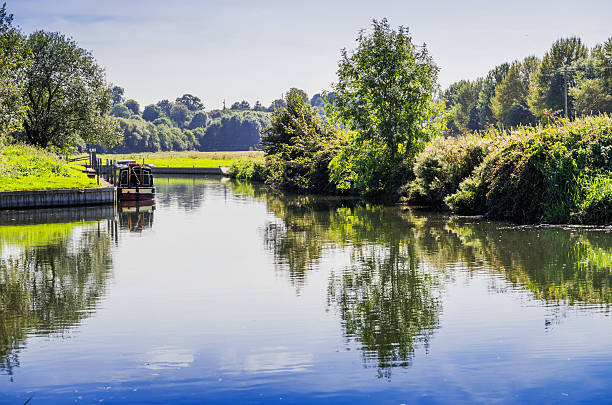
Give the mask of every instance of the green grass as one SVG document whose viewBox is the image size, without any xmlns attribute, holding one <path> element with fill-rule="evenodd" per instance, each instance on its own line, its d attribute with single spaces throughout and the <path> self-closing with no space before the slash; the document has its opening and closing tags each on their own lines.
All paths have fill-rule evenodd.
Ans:
<svg viewBox="0 0 612 405">
<path fill-rule="evenodd" d="M 186 151 L 184 152 L 157 152 L 125 154 L 109 154 L 99 156 L 105 159 L 128 160 L 135 160 L 140 163 L 144 159 L 146 164 L 152 164 L 159 167 L 220 167 L 229 167 L 234 162 L 240 159 L 253 159 L 263 156 L 263 152 L 257 151 L 217 152 L 206 152 Z"/>
<path fill-rule="evenodd" d="M 12 145 L 0 148 L 0 191 L 42 190 L 53 189 L 91 188 L 97 186 L 96 180 L 88 178 L 79 166 L 66 163 L 53 154 L 35 147 L 23 145 Z"/>
</svg>

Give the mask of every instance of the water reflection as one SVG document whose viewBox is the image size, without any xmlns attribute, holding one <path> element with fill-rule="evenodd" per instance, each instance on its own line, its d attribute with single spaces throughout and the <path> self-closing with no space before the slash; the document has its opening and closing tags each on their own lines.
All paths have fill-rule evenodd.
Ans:
<svg viewBox="0 0 612 405">
<path fill-rule="evenodd" d="M 118 221 L 121 229 L 129 230 L 129 232 L 141 233 L 143 230 L 152 228 L 153 224 L 155 206 L 153 201 L 138 201 L 134 202 L 125 202 L 120 204 L 118 208 Z"/>
<path fill-rule="evenodd" d="M 0 369 L 11 376 L 15 367 L 19 366 L 19 351 L 24 345 L 27 336 L 32 334 L 43 335 L 61 333 L 78 324 L 92 313 L 105 291 L 108 280 L 111 276 L 112 259 L 111 252 L 111 226 L 112 210 L 95 208 L 88 212 L 84 210 L 64 210 L 64 220 L 88 219 L 75 222 L 61 222 L 62 214 L 57 210 L 18 213 L 5 214 L 0 219 L 0 246 L 1 253 L 0 262 Z M 34 223 L 41 214 L 46 214 L 50 223 L 40 224 Z"/>
<path fill-rule="evenodd" d="M 268 209 L 277 220 L 268 223 L 264 230 L 264 244 L 274 254 L 277 270 L 287 275 L 299 295 L 312 269 L 320 266 L 327 253 L 346 251 L 350 259 L 345 267 L 331 272 L 328 283 L 328 306 L 338 311 L 344 334 L 348 340 L 356 342 L 361 349 L 365 367 L 377 366 L 380 376 L 389 377 L 392 367 L 410 365 L 416 348 L 420 346 L 427 349 L 436 329 L 442 312 L 441 296 L 447 283 L 452 282 L 459 271 L 472 276 L 488 272 L 494 281 L 501 277 L 508 287 L 530 292 L 531 298 L 550 305 L 596 305 L 607 312 L 612 301 L 612 238 L 604 231 L 534 227 L 518 227 L 466 218 L 460 218 L 345 200 L 273 194 L 242 183 L 232 183 L 233 191 L 265 200 Z"/>
</svg>

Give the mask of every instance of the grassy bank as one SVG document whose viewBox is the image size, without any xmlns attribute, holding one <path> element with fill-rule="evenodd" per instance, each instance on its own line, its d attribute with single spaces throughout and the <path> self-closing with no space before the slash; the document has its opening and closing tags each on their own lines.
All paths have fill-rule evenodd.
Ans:
<svg viewBox="0 0 612 405">
<path fill-rule="evenodd" d="M 35 147 L 22 145 L 13 145 L 0 148 L 0 191 L 40 190 L 49 189 L 89 188 L 97 186 L 96 180 L 88 178 L 82 171 L 80 167 L 66 163 L 53 154 Z"/>
<path fill-rule="evenodd" d="M 128 160 L 135 160 L 139 162 L 145 161 L 145 163 L 157 166 L 170 167 L 229 167 L 234 162 L 241 159 L 254 159 L 262 156 L 262 152 L 255 151 L 206 152 L 187 151 L 182 152 L 151 152 L 127 154 L 108 154 L 100 156 L 105 159 Z"/>
</svg>

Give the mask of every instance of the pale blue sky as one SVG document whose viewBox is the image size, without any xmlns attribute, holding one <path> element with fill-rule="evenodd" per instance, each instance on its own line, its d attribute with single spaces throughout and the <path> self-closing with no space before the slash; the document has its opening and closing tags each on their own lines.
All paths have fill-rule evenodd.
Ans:
<svg viewBox="0 0 612 405">
<path fill-rule="evenodd" d="M 224 98 L 228 104 L 244 98 L 252 103 L 260 99 L 265 106 L 292 86 L 302 88 L 311 95 L 329 87 L 334 80 L 341 48 L 353 49 L 358 31 L 369 26 L 371 19 L 386 17 L 393 26 L 408 26 L 416 43 L 425 43 L 440 68 L 439 82 L 443 88 L 457 80 L 482 76 L 494 65 L 533 54 L 541 57 L 555 39 L 574 35 L 580 36 L 589 47 L 602 42 L 612 35 L 612 0 L 502 1 L 467 0 L 463 1 L 389 1 L 385 0 L 321 1 L 165 0 L 6 0 L 8 10 L 15 15 L 15 21 L 26 34 L 39 29 L 62 32 L 74 37 L 81 47 L 91 50 L 100 64 L 106 68 L 108 81 L 126 88 L 126 95 L 145 105 L 166 98 L 172 100 L 184 93 L 192 93 L 203 99 L 207 109 L 221 107 Z"/>
</svg>

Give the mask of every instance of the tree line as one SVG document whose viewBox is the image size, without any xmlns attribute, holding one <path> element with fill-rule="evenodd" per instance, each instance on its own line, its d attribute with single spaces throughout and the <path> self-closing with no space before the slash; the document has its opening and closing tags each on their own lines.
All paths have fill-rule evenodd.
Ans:
<svg viewBox="0 0 612 405">
<path fill-rule="evenodd" d="M 454 134 L 482 130 L 492 126 L 510 128 L 522 125 L 534 125 L 548 120 L 552 117 L 566 116 L 571 119 L 594 114 L 612 112 L 612 38 L 589 49 L 580 38 L 573 37 L 557 40 L 542 58 L 531 56 L 495 67 L 484 77 L 473 80 L 462 80 L 449 86 L 442 94 L 449 119 L 447 126 L 447 134 Z"/>
</svg>

